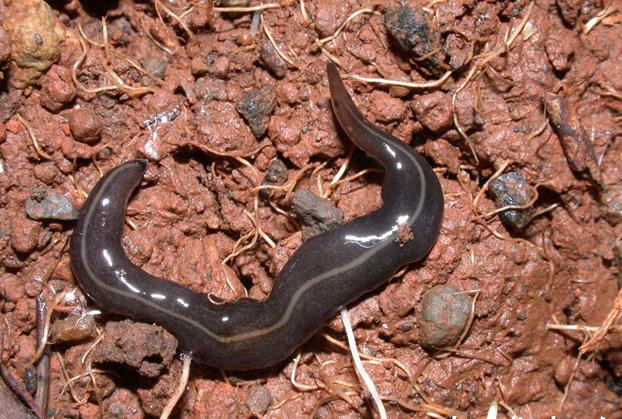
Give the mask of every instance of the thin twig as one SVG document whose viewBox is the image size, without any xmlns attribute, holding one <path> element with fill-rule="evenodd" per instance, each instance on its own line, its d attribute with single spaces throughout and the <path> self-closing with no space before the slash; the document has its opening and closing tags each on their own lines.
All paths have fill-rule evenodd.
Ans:
<svg viewBox="0 0 622 419">
<path fill-rule="evenodd" d="M 160 0 L 154 0 L 154 2 L 156 10 L 160 8 L 165 11 L 168 15 L 180 25 L 183 30 L 187 33 L 189 38 L 193 38 L 194 34 L 190 28 L 185 24 L 181 18 L 164 5 L 162 3 Z"/>
<path fill-rule="evenodd" d="M 19 121 L 26 129 L 30 137 L 36 152 L 38 156 L 44 159 L 48 160 L 52 160 L 52 156 L 43 151 L 39 145 L 35 135 L 33 129 L 29 123 L 17 112 L 16 117 Z"/>
<path fill-rule="evenodd" d="M 349 318 L 349 314 L 347 308 L 344 307 L 341 311 L 341 317 L 348 341 L 357 374 L 360 377 L 370 393 L 377 409 L 381 419 L 386 419 L 387 417 L 386 411 L 384 405 L 376 387 L 373 381 L 369 376 L 364 367 L 361 361 L 352 329 Z"/>
<path fill-rule="evenodd" d="M 339 35 L 350 21 L 360 15 L 370 13 L 374 13 L 374 8 L 368 8 L 362 8 L 357 10 L 348 16 L 337 28 L 333 34 L 327 37 L 320 39 L 316 40 L 316 45 L 321 47 L 327 43 L 332 41 L 339 36 Z"/>
<path fill-rule="evenodd" d="M 442 86 L 448 78 L 452 75 L 452 71 L 447 71 L 441 78 L 432 81 L 419 83 L 406 81 L 385 79 L 383 78 L 372 78 L 366 77 L 351 73 L 347 74 L 346 77 L 355 80 L 362 82 L 376 84 L 385 85 L 389 85 L 405 87 L 415 89 L 427 89 Z"/>
<path fill-rule="evenodd" d="M 279 57 L 294 68 L 299 68 L 299 66 L 291 59 L 281 51 L 264 21 L 263 14 L 260 17 L 263 30 Z"/>
<path fill-rule="evenodd" d="M 188 382 L 192 357 L 186 354 L 182 354 L 182 360 L 183 364 L 182 369 L 182 374 L 181 374 L 178 386 L 166 405 L 161 414 L 160 419 L 167 419 L 170 415 L 175 407 L 177 403 L 185 391 L 186 386 Z"/>
<path fill-rule="evenodd" d="M 42 412 L 47 412 L 48 408 L 49 389 L 50 369 L 50 352 L 49 347 L 46 347 L 37 364 L 36 370 L 37 372 L 37 387 L 35 395 L 35 400 L 37 404 Z M 40 346 L 45 346 L 46 336 L 46 329 L 47 311 L 50 310 L 43 296 L 39 295 L 36 300 L 37 308 L 36 312 L 37 330 L 37 344 Z"/>
<path fill-rule="evenodd" d="M 279 8 L 283 7 L 277 3 L 268 3 L 260 5 L 244 7 L 214 7 L 213 10 L 214 12 L 225 13 L 249 13 L 259 11 L 263 11 L 271 9 Z"/>
</svg>

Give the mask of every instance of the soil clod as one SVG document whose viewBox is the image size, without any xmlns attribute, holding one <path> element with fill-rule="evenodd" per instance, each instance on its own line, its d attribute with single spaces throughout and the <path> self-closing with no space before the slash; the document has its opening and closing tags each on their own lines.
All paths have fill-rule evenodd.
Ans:
<svg viewBox="0 0 622 419">
<path fill-rule="evenodd" d="M 98 346 L 93 351 L 93 361 L 97 363 L 113 363 L 124 364 L 137 369 L 140 374 L 149 377 L 156 377 L 161 373 L 162 369 L 168 366 L 174 357 L 177 347 L 177 340 L 160 326 L 152 325 L 125 320 L 120 322 L 107 322 L 104 331 L 104 337 Z"/>
</svg>

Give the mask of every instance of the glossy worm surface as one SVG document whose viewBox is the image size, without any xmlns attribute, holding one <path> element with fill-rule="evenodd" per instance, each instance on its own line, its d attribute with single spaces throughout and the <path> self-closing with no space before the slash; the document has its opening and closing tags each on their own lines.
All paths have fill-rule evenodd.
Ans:
<svg viewBox="0 0 622 419">
<path fill-rule="evenodd" d="M 371 125 L 358 110 L 346 90 L 334 65 L 329 64 L 327 68 L 333 109 L 339 124 L 355 144 L 382 164 L 386 170 L 382 191 L 383 206 L 378 210 L 304 242 L 280 272 L 270 295 L 264 302 L 246 299 L 219 305 L 211 303 L 205 294 L 196 293 L 174 282 L 152 276 L 133 264 L 127 257 L 120 243 L 128 199 L 143 177 L 148 162 L 142 160 L 130 161 L 108 172 L 95 186 L 81 210 L 70 246 L 72 266 L 77 280 L 85 292 L 104 309 L 161 325 L 177 337 L 183 351 L 191 354 L 194 360 L 216 367 L 231 370 L 246 370 L 266 367 L 285 359 L 329 320 L 345 305 L 381 285 L 403 265 L 423 258 L 435 242 L 440 226 L 443 208 L 443 196 L 437 177 L 427 162 L 410 147 Z M 397 242 L 397 229 L 411 231 L 413 239 Z"/>
</svg>

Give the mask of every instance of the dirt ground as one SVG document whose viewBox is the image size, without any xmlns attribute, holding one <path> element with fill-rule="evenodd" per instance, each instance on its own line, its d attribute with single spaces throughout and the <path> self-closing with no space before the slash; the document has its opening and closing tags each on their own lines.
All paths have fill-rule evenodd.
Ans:
<svg viewBox="0 0 622 419">
<path fill-rule="evenodd" d="M 431 254 L 349 308 L 356 340 L 390 417 L 482 417 L 496 408 L 498 417 L 622 417 L 622 328 L 619 324 L 622 251 L 622 2 L 601 0 L 472 1 L 468 0 L 389 1 L 317 0 L 269 2 L 164 0 L 77 1 L 0 0 L 0 335 L 2 343 L 0 400 L 13 400 L 17 412 L 25 406 L 53 418 L 137 418 L 159 416 L 178 385 L 182 370 L 175 338 L 156 325 L 141 324 L 107 313 L 84 297 L 70 269 L 67 245 L 80 206 L 103 173 L 129 159 L 146 157 L 150 162 L 145 180 L 129 204 L 124 245 L 132 260 L 148 272 L 226 300 L 249 296 L 263 300 L 270 292 L 276 274 L 305 237 L 379 208 L 382 177 L 374 163 L 354 148 L 333 120 L 325 69 L 328 59 L 337 63 L 358 106 L 369 120 L 421 152 L 434 167 L 445 193 L 445 211 L 441 233 Z M 193 364 L 187 388 L 172 414 L 184 418 L 257 417 L 371 417 L 376 415 L 368 390 L 357 380 L 340 318 L 333 321 L 300 349 L 299 355 L 266 371 L 237 374 Z M 303 216 L 305 203 L 318 213 L 319 221 Z"/>
</svg>

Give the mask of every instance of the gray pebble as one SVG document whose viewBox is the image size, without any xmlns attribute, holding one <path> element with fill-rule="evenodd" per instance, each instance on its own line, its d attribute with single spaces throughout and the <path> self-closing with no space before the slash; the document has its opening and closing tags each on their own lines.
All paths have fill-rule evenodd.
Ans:
<svg viewBox="0 0 622 419">
<path fill-rule="evenodd" d="M 275 158 L 270 163 L 267 169 L 262 185 L 281 185 L 287 181 L 288 177 L 288 173 L 287 168 L 285 164 L 281 159 Z M 263 198 L 267 198 L 271 196 L 273 190 L 269 189 L 262 189 L 260 193 Z"/>
<path fill-rule="evenodd" d="M 258 138 L 265 134 L 271 115 L 276 105 L 276 101 L 273 88 L 269 86 L 262 89 L 253 89 L 247 92 L 242 99 L 236 105 L 236 109 L 248 123 L 253 134 Z"/>
<path fill-rule="evenodd" d="M 262 60 L 266 65 L 273 73 L 277 78 L 283 78 L 287 73 L 287 66 L 285 62 L 278 54 L 272 45 L 267 39 L 262 44 L 260 48 L 260 55 Z"/>
<path fill-rule="evenodd" d="M 418 56 L 422 56 L 430 52 L 432 48 L 429 43 L 430 39 L 429 28 L 425 18 L 425 14 L 405 5 L 404 7 L 387 11 L 384 16 L 383 23 L 391 35 L 402 49 L 407 52 L 411 52 Z"/>
<path fill-rule="evenodd" d="M 246 393 L 245 403 L 250 410 L 257 414 L 264 415 L 272 402 L 271 394 L 267 388 L 261 385 L 256 385 L 248 389 Z"/>
<path fill-rule="evenodd" d="M 266 172 L 264 182 L 271 184 L 282 185 L 288 178 L 288 173 L 287 168 L 285 164 L 281 159 L 275 158 L 270 163 Z"/>
<path fill-rule="evenodd" d="M 431 28 L 426 15 L 422 10 L 417 10 L 407 6 L 396 9 L 389 10 L 384 14 L 383 22 L 387 30 L 395 41 L 404 51 L 417 57 L 425 56 L 434 50 L 436 44 L 440 44 L 439 33 Z M 420 64 L 434 73 L 440 73 L 442 69 L 434 56 L 430 56 L 423 60 Z"/>
<path fill-rule="evenodd" d="M 499 176 L 490 183 L 490 191 L 494 198 L 497 208 L 501 208 L 507 206 L 519 206 L 527 204 L 533 197 L 533 192 L 526 178 L 519 171 L 505 173 Z M 503 223 L 508 227 L 516 231 L 522 230 L 529 223 L 532 213 L 532 207 L 525 209 L 518 209 L 508 210 L 500 213 L 500 217 Z"/>
<path fill-rule="evenodd" d="M 419 344 L 426 348 L 440 348 L 452 345 L 456 343 L 461 335 L 465 327 L 469 317 L 471 309 L 471 301 L 464 292 L 456 288 L 444 285 L 437 285 L 425 293 L 421 302 L 421 308 L 419 338 Z"/>
<path fill-rule="evenodd" d="M 78 211 L 71 201 L 63 195 L 53 192 L 48 191 L 43 188 L 35 188 L 32 195 L 26 201 L 26 212 L 29 218 L 36 220 L 73 220 L 77 219 Z"/>
<path fill-rule="evenodd" d="M 342 211 L 333 204 L 330 200 L 319 197 L 307 190 L 299 190 L 294 193 L 291 203 L 293 210 L 302 222 L 303 236 L 305 240 L 311 237 L 338 227 L 344 224 L 344 216 Z"/>
<path fill-rule="evenodd" d="M 164 59 L 146 58 L 142 63 L 145 70 L 150 74 L 160 79 L 164 79 L 165 73 L 167 66 L 167 61 Z"/>
</svg>

